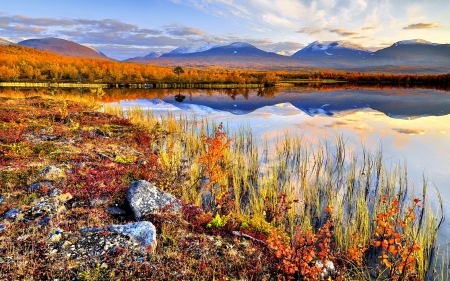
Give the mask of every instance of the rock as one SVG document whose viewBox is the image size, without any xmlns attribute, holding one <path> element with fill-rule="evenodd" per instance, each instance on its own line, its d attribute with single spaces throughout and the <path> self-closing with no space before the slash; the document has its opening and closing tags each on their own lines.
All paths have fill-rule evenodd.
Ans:
<svg viewBox="0 0 450 281">
<path fill-rule="evenodd" d="M 157 244 L 156 237 L 156 229 L 154 225 L 150 222 L 146 221 L 139 221 L 141 222 L 136 222 L 123 225 L 112 225 L 108 227 L 108 231 L 119 233 L 117 234 L 125 235 L 129 237 L 133 240 L 137 242 L 142 246 L 146 248 L 150 247 L 155 250 Z"/>
<path fill-rule="evenodd" d="M 0 224 L 0 232 L 6 229 L 8 227 L 4 224 Z"/>
<path fill-rule="evenodd" d="M 52 189 L 53 187 L 51 182 L 45 181 L 47 182 L 39 182 L 31 184 L 28 188 L 29 191 L 33 192 L 46 187 L 48 189 Z"/>
<path fill-rule="evenodd" d="M 109 214 L 112 215 L 125 215 L 126 213 L 127 212 L 122 209 L 118 207 L 109 207 L 106 209 Z"/>
<path fill-rule="evenodd" d="M 59 179 L 62 175 L 62 171 L 58 168 L 54 166 L 46 166 L 38 175 L 38 177 L 45 180 L 52 181 Z"/>
<path fill-rule="evenodd" d="M 156 211 L 167 210 L 174 213 L 179 211 L 182 209 L 182 205 L 180 201 L 172 195 L 161 190 L 150 183 L 141 179 L 140 181 L 136 181 L 131 184 L 127 193 L 127 200 L 135 218 L 139 219 L 145 214 L 150 214 Z"/>
<path fill-rule="evenodd" d="M 92 130 L 91 129 L 90 133 L 95 136 L 106 137 L 110 137 L 110 134 L 107 132 L 105 132 L 97 128 L 96 128 Z"/>
<path fill-rule="evenodd" d="M 60 213 L 66 210 L 64 203 L 72 198 L 71 193 L 66 193 L 60 195 L 56 197 L 47 197 L 47 196 L 40 198 L 33 203 L 30 209 L 29 209 L 24 212 L 26 214 L 25 217 L 30 219 L 34 219 L 44 214 L 48 216 L 56 213 Z"/>
<path fill-rule="evenodd" d="M 4 196 L 0 196 L 0 207 L 5 200 L 5 197 Z"/>
<path fill-rule="evenodd" d="M 20 210 L 16 208 L 13 208 L 9 210 L 4 214 L 4 219 L 10 220 L 14 220 L 19 216 L 20 212 Z"/>
<path fill-rule="evenodd" d="M 51 219 L 51 218 L 47 216 L 43 218 L 37 223 L 37 224 L 41 226 L 49 223 Z"/>
<path fill-rule="evenodd" d="M 316 263 L 316 267 L 317 267 L 322 270 L 322 273 L 319 274 L 319 280 L 327 280 L 331 277 L 334 277 L 336 274 L 336 270 L 334 265 L 332 261 L 326 261 L 326 266 L 324 269 L 324 265 L 321 260 L 317 260 Z"/>
<path fill-rule="evenodd" d="M 61 195 L 62 193 L 63 192 L 59 189 L 57 188 L 53 188 L 49 190 L 48 195 L 50 197 L 56 197 Z"/>
<path fill-rule="evenodd" d="M 108 199 L 105 197 L 97 197 L 99 198 L 94 198 L 89 200 L 89 205 L 96 207 L 99 207 L 104 205 L 108 203 Z"/>
</svg>

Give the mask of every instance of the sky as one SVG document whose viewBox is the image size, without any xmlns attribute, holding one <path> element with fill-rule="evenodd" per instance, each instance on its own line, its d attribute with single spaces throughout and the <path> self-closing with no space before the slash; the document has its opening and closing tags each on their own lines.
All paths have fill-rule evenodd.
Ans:
<svg viewBox="0 0 450 281">
<path fill-rule="evenodd" d="M 160 52 L 167 52 L 183 45 L 205 42 L 216 44 L 227 44 L 240 41 L 246 42 L 266 51 L 297 51 L 314 41 L 329 41 L 344 40 L 359 44 L 370 50 L 375 50 L 389 46 L 400 40 L 422 39 L 437 43 L 450 43 L 450 0 L 444 0 L 134 0 L 130 1 L 116 0 L 103 1 L 81 0 L 47 0 L 43 1 L 27 0 L 3 0 L 0 6 L 0 37 L 14 42 L 35 38 L 57 37 L 97 48 L 108 56 L 120 60 L 138 56 L 143 56 L 153 51 Z"/>
</svg>

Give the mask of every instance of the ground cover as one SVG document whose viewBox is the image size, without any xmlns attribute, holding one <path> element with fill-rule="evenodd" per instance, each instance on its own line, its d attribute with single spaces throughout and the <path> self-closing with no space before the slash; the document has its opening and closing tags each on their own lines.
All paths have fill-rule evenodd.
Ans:
<svg viewBox="0 0 450 281">
<path fill-rule="evenodd" d="M 2 200 L 0 211 L 2 215 L 15 207 L 25 215 L 1 222 L 4 227 L 0 231 L 0 276 L 6 280 L 28 279 L 69 280 L 123 280 L 136 279 L 149 280 L 316 280 L 328 278 L 335 280 L 363 280 L 372 278 L 396 280 L 424 280 L 432 267 L 434 243 L 440 216 L 434 216 L 425 197 L 409 198 L 411 194 L 402 167 L 390 172 L 383 166 L 380 155 L 367 153 L 365 159 L 345 164 L 345 144 L 340 142 L 332 149 L 322 146 L 311 152 L 298 138 L 287 137 L 278 141 L 275 159 L 269 160 L 267 147 L 264 152 L 268 169 L 262 169 L 258 151 L 247 129 L 231 133 L 220 125 L 203 120 L 188 120 L 172 116 L 162 119 L 135 108 L 126 112 L 116 108 L 105 108 L 102 113 L 93 102 L 60 99 L 56 96 L 43 96 L 38 93 L 21 98 L 20 93 L 4 95 L 0 100 L 0 181 Z M 164 210 L 141 218 L 156 225 L 158 245 L 155 249 L 136 249 L 124 242 L 124 246 L 98 255 L 91 253 L 78 259 L 66 254 L 68 250 L 52 238 L 60 232 L 73 238 L 79 229 L 134 222 L 124 199 L 131 183 L 143 178 L 185 202 L 182 212 L 173 214 Z M 51 215 L 50 219 L 40 224 L 50 211 L 28 218 L 26 212 L 52 188 L 59 188 L 63 194 L 71 193 L 62 210 Z M 34 183 L 39 182 L 39 172 L 49 164 L 63 171 L 47 183 L 30 188 Z M 92 237 L 93 244 L 113 234 L 102 232 Z M 126 213 L 115 214 L 107 207 L 117 207 Z"/>
</svg>

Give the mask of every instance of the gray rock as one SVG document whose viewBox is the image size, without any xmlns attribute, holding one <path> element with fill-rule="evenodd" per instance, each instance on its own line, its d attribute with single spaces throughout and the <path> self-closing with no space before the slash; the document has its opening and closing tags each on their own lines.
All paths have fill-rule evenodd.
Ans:
<svg viewBox="0 0 450 281">
<path fill-rule="evenodd" d="M 28 188 L 29 191 L 33 192 L 45 186 L 49 189 L 52 189 L 53 187 L 51 182 L 45 181 L 47 182 L 39 182 L 31 184 Z"/>
<path fill-rule="evenodd" d="M 324 268 L 324 265 L 321 260 L 317 260 L 316 262 L 316 266 L 323 271 L 320 273 L 319 274 L 319 280 L 328 280 L 329 277 L 335 277 L 336 273 L 336 270 L 334 265 L 332 261 L 326 261 L 326 268 Z"/>
<path fill-rule="evenodd" d="M 129 236 L 133 240 L 140 243 L 144 247 L 151 247 L 155 250 L 157 242 L 156 237 L 156 229 L 154 225 L 150 222 L 146 221 L 139 221 L 141 222 L 136 222 L 123 225 L 112 225 L 108 227 L 108 231 L 119 233 L 119 234 Z"/>
<path fill-rule="evenodd" d="M 6 229 L 8 227 L 4 224 L 0 224 L 0 232 Z"/>
<path fill-rule="evenodd" d="M 98 207 L 104 205 L 108 203 L 108 198 L 104 197 L 97 197 L 99 198 L 94 198 L 89 200 L 89 205 L 96 207 Z"/>
<path fill-rule="evenodd" d="M 48 193 L 48 196 L 51 197 L 56 197 L 61 195 L 62 193 L 62 191 L 61 190 L 57 188 L 52 188 L 54 189 L 50 189 Z"/>
<path fill-rule="evenodd" d="M 38 175 L 38 177 L 45 180 L 55 180 L 61 177 L 62 175 L 62 171 L 58 168 L 54 166 L 46 166 Z"/>
<path fill-rule="evenodd" d="M 4 214 L 4 219 L 11 220 L 15 220 L 18 216 L 20 214 L 20 210 L 16 208 L 13 208 L 9 210 Z"/>
<path fill-rule="evenodd" d="M 124 210 L 118 207 L 109 207 L 106 209 L 109 214 L 112 215 L 124 215 L 127 213 Z"/>
<path fill-rule="evenodd" d="M 47 217 L 42 218 L 37 224 L 41 226 L 49 223 L 51 219 L 51 218 L 47 216 Z"/>
<path fill-rule="evenodd" d="M 178 212 L 182 209 L 182 205 L 180 201 L 176 198 L 170 194 L 165 192 L 146 181 L 140 180 L 141 181 L 136 181 L 131 184 L 127 193 L 127 200 L 135 218 L 139 219 L 145 214 L 151 214 L 156 211 L 166 210 L 174 213 Z"/>
<path fill-rule="evenodd" d="M 0 207 L 5 200 L 5 197 L 4 196 L 0 196 Z"/>
<path fill-rule="evenodd" d="M 104 227 L 94 228 L 87 228 L 78 230 L 78 232 L 86 234 L 89 233 L 103 232 L 106 231 L 112 232 L 129 237 L 133 241 L 139 243 L 141 247 L 145 248 L 150 247 L 155 248 L 157 244 L 156 235 L 156 229 L 154 225 L 150 222 L 146 221 L 141 221 L 122 225 L 112 225 Z"/>
</svg>

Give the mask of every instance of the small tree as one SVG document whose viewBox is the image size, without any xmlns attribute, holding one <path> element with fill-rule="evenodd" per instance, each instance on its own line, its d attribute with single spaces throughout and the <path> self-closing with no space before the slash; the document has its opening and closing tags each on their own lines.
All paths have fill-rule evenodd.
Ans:
<svg viewBox="0 0 450 281">
<path fill-rule="evenodd" d="M 180 81 L 180 74 L 183 74 L 184 72 L 183 68 L 180 66 L 176 66 L 178 67 L 174 68 L 173 72 L 178 75 L 178 81 Z"/>
</svg>

